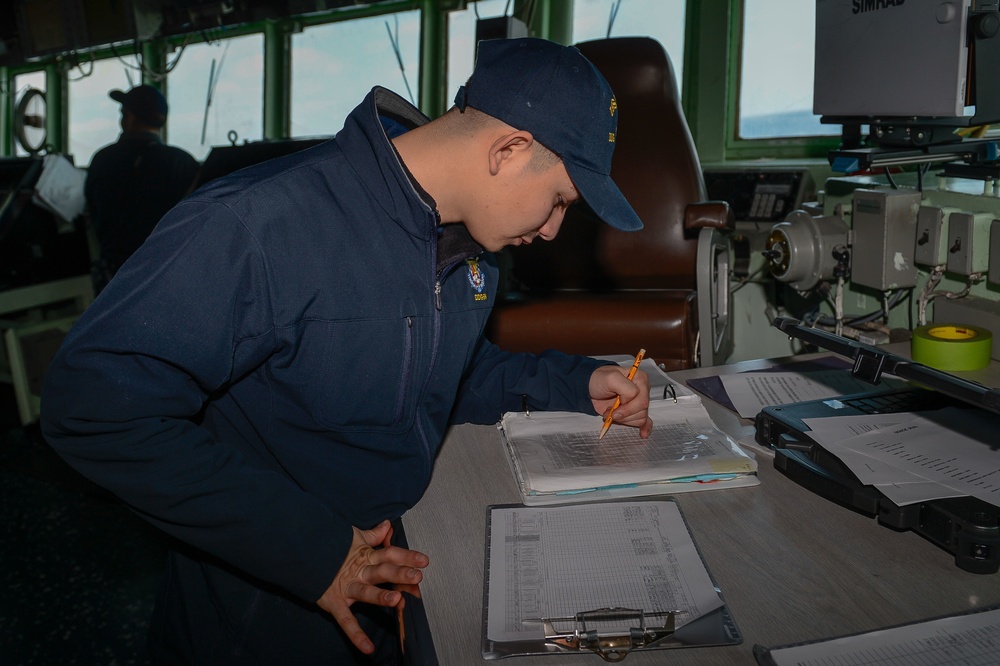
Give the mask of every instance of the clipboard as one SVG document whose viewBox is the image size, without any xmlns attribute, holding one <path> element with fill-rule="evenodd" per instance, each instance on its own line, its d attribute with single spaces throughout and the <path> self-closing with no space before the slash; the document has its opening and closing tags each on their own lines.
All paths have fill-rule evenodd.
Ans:
<svg viewBox="0 0 1000 666">
<path fill-rule="evenodd" d="M 674 500 L 616 501 L 549 506 L 497 505 L 487 506 L 481 654 L 486 661 L 514 656 L 593 653 L 610 662 L 622 661 L 632 652 L 701 646 L 736 645 L 744 639 L 691 536 L 685 520 Z M 684 599 L 670 608 L 634 603 L 635 597 L 620 602 L 606 590 L 578 595 L 600 601 L 595 607 L 567 609 L 559 603 L 576 603 L 576 598 L 551 599 L 561 595 L 542 588 L 551 585 L 557 589 L 562 580 L 531 581 L 525 590 L 517 589 L 513 607 L 523 615 L 523 636 L 510 612 L 509 587 L 523 581 L 520 575 L 512 573 L 510 559 L 496 549 L 519 551 L 513 557 L 530 571 L 559 570 L 558 551 L 585 548 L 605 553 L 615 566 L 628 566 L 627 545 L 614 530 L 606 529 L 606 521 L 620 514 L 634 535 L 644 517 L 657 526 L 665 547 L 649 556 L 665 571 L 663 578 L 673 576 L 698 589 L 696 605 L 708 609 L 704 613 Z M 628 573 L 571 567 L 576 586 L 593 580 L 593 587 L 606 587 L 607 580 L 628 580 Z M 546 524 L 565 525 L 564 536 L 557 536 L 558 545 L 552 549 L 539 538 L 536 548 L 534 529 L 543 530 Z M 672 601 L 662 581 L 649 576 L 650 558 L 641 561 L 650 596 Z M 514 625 L 518 636 L 500 638 L 497 629 L 499 624 Z M 585 523 L 592 518 L 594 530 L 587 532 L 572 528 L 574 523 Z M 656 550 L 657 539 L 644 540 L 643 551 Z M 512 530 L 511 523 L 522 519 L 528 528 Z M 495 530 L 504 529 L 504 539 L 494 540 Z"/>
</svg>

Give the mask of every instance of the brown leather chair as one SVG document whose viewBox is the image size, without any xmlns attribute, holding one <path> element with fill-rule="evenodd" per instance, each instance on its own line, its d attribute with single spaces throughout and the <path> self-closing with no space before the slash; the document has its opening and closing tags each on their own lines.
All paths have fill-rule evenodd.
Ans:
<svg viewBox="0 0 1000 666">
<path fill-rule="evenodd" d="M 726 305 L 728 279 L 715 283 L 716 275 L 703 275 L 706 293 L 697 299 L 699 239 L 703 227 L 709 236 L 732 225 L 732 217 L 726 202 L 708 202 L 700 163 L 679 100 L 678 87 L 668 55 L 656 40 L 640 37 L 602 39 L 576 44 L 582 53 L 602 72 L 616 94 L 620 115 L 611 175 L 645 225 L 639 232 L 620 232 L 571 207 L 556 240 L 509 248 L 500 256 L 505 284 L 488 326 L 487 336 L 505 350 L 535 352 L 551 349 L 586 355 L 633 354 L 641 348 L 667 370 L 690 368 L 698 363 L 698 300 L 704 301 L 705 323 L 714 328 L 719 321 L 715 299 Z M 714 264 L 725 258 L 724 245 L 708 243 L 702 237 L 702 261 Z M 722 344 L 721 335 L 708 333 L 702 351 Z"/>
</svg>

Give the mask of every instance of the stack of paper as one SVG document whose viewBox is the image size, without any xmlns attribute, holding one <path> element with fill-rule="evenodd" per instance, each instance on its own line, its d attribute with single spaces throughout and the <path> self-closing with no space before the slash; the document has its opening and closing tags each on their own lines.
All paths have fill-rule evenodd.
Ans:
<svg viewBox="0 0 1000 666">
<path fill-rule="evenodd" d="M 912 412 L 805 419 L 810 436 L 849 468 L 863 484 L 874 486 L 893 502 L 900 506 L 944 498 L 971 496 L 1000 507 L 1000 453 L 995 445 L 998 416 L 985 410 L 945 407 L 921 416 Z"/>
</svg>

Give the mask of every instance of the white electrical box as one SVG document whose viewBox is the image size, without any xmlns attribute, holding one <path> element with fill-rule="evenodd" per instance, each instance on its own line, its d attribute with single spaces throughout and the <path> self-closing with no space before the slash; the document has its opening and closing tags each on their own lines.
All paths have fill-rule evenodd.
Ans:
<svg viewBox="0 0 1000 666">
<path fill-rule="evenodd" d="M 954 212 L 949 216 L 946 241 L 947 251 L 946 271 L 965 276 L 987 272 L 989 260 L 989 236 L 993 218 L 992 214 L 982 213 Z"/>
<path fill-rule="evenodd" d="M 917 268 L 914 259 L 914 251 L 916 242 L 917 212 L 921 199 L 921 192 L 898 190 L 870 190 L 860 189 L 855 191 L 852 206 L 852 236 L 851 281 L 856 284 L 870 287 L 882 291 L 916 286 Z"/>
<path fill-rule="evenodd" d="M 989 282 L 996 284 L 1000 284 L 1000 220 L 994 219 L 991 223 L 990 227 L 989 248 L 989 265 L 987 278 Z"/>
</svg>

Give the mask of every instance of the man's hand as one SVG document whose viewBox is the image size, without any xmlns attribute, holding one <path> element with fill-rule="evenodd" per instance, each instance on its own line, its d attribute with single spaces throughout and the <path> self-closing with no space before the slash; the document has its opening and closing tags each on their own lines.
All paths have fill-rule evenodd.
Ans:
<svg viewBox="0 0 1000 666">
<path fill-rule="evenodd" d="M 644 371 L 638 369 L 632 381 L 627 379 L 628 370 L 617 365 L 608 365 L 597 368 L 591 376 L 589 384 L 589 392 L 596 412 L 605 417 L 607 412 L 613 405 L 616 398 L 620 397 L 621 403 L 612 416 L 615 423 L 639 428 L 640 437 L 644 439 L 650 436 L 653 424 L 648 415 L 650 387 L 648 377 Z"/>
<path fill-rule="evenodd" d="M 374 651 L 374 646 L 362 629 L 351 611 L 350 606 L 357 602 L 401 608 L 404 603 L 402 593 L 397 590 L 387 590 L 377 586 L 384 583 L 392 583 L 407 589 L 418 584 L 422 579 L 422 570 L 430 561 L 424 553 L 386 545 L 392 528 L 387 520 L 370 530 L 361 530 L 354 528 L 353 542 L 345 560 L 330 586 L 317 602 L 320 607 L 332 615 L 354 645 L 363 653 L 370 654 Z"/>
</svg>

